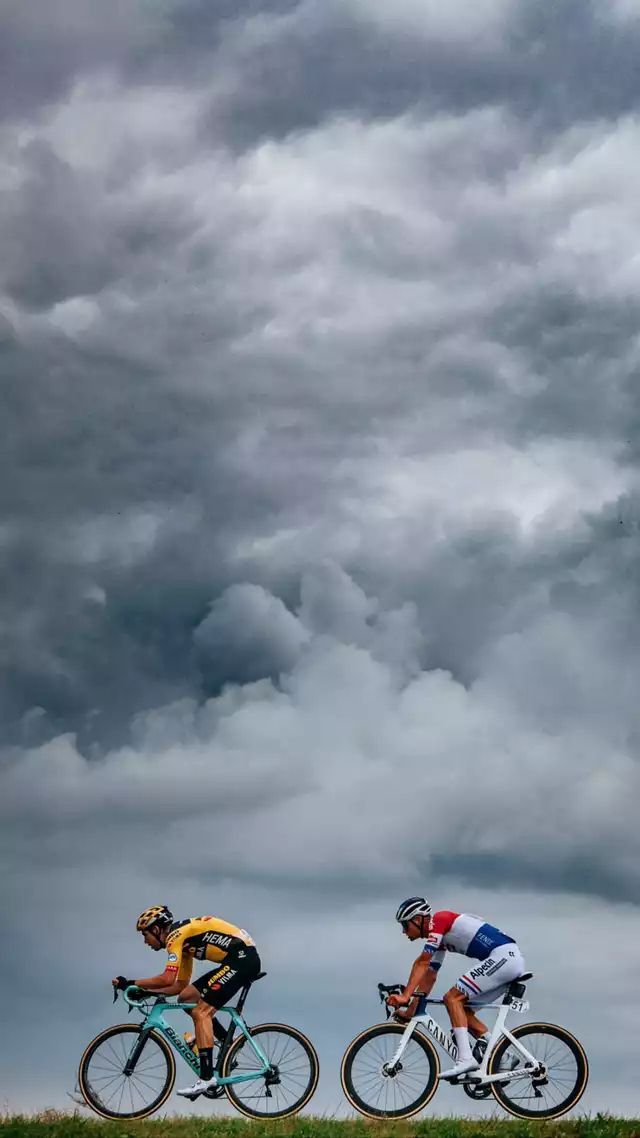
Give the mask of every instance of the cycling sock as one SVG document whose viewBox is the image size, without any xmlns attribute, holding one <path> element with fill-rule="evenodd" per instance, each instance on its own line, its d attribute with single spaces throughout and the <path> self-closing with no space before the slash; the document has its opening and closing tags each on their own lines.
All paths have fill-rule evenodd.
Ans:
<svg viewBox="0 0 640 1138">
<path fill-rule="evenodd" d="M 470 1061 L 472 1057 L 468 1033 L 466 1026 L 464 1027 L 454 1027 L 453 1031 L 458 1051 L 458 1062 L 464 1062 Z"/>
<path fill-rule="evenodd" d="M 199 1049 L 200 1067 L 200 1075 L 201 1079 L 206 1081 L 211 1079 L 213 1074 L 212 1047 Z"/>
</svg>

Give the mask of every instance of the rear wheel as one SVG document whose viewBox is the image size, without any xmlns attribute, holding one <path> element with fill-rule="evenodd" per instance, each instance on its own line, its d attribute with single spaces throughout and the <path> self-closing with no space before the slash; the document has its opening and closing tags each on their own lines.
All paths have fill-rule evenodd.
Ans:
<svg viewBox="0 0 640 1138">
<path fill-rule="evenodd" d="M 579 1041 L 565 1029 L 559 1026 L 545 1023 L 531 1023 L 515 1028 L 511 1033 L 531 1055 L 538 1065 L 537 1072 L 525 1071 L 526 1059 L 506 1037 L 493 1050 L 488 1066 L 488 1074 L 522 1070 L 522 1074 L 500 1083 L 491 1084 L 495 1098 L 511 1114 L 521 1118 L 551 1119 L 559 1117 L 576 1105 L 585 1090 L 589 1073 L 587 1057 Z"/>
<path fill-rule="evenodd" d="M 369 1028 L 356 1037 L 348 1047 L 342 1060 L 341 1081 L 345 1095 L 355 1109 L 370 1118 L 404 1119 L 418 1113 L 430 1100 L 438 1087 L 439 1060 L 433 1045 L 421 1032 L 414 1030 L 395 1069 L 390 1064 L 406 1028 L 402 1025 L 382 1024 Z"/>
<path fill-rule="evenodd" d="M 263 1024 L 250 1029 L 250 1034 L 269 1062 L 269 1070 L 264 1074 L 264 1064 L 244 1034 L 238 1036 L 224 1057 L 222 1072 L 223 1077 L 254 1076 L 225 1086 L 227 1097 L 240 1112 L 249 1117 L 260 1118 L 284 1118 L 299 1112 L 311 1098 L 316 1088 L 319 1075 L 318 1057 L 310 1041 L 297 1029 L 281 1024 Z"/>
<path fill-rule="evenodd" d="M 147 1117 L 159 1108 L 170 1095 L 175 1078 L 175 1061 L 171 1049 L 162 1037 L 153 1031 L 142 1033 L 140 1025 L 115 1025 L 100 1033 L 87 1047 L 81 1059 L 78 1077 L 79 1086 L 86 1103 L 100 1116 L 107 1119 L 131 1119 Z M 124 1069 L 136 1046 L 139 1051 L 132 1074 L 125 1074 Z"/>
</svg>

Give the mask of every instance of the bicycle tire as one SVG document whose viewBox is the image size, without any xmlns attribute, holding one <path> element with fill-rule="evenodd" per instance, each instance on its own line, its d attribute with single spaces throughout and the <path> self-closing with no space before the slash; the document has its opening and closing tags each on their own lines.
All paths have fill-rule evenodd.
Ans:
<svg viewBox="0 0 640 1138">
<path fill-rule="evenodd" d="M 531 1044 L 527 1044 L 525 1037 L 537 1035 L 543 1037 L 546 1043 L 553 1038 L 565 1046 L 566 1051 L 570 1052 L 575 1066 L 575 1077 L 573 1085 L 563 1099 L 542 1109 L 531 1109 L 521 1103 L 517 1103 L 509 1094 L 509 1088 L 518 1080 L 511 1080 L 503 1085 L 496 1083 L 491 1084 L 494 1096 L 503 1108 L 516 1117 L 524 1119 L 552 1119 L 560 1117 L 575 1106 L 582 1096 L 587 1085 L 589 1070 L 587 1057 L 579 1041 L 569 1032 L 560 1026 L 543 1022 L 525 1024 L 514 1029 L 511 1033 L 515 1038 L 520 1039 L 528 1050 L 532 1049 Z M 488 1074 L 495 1074 L 499 1072 L 501 1062 L 512 1045 L 507 1038 L 503 1038 L 493 1051 L 488 1064 Z M 545 1097 L 539 1087 L 541 1097 Z M 558 1068 L 558 1064 L 554 1063 L 553 1067 Z"/>
<path fill-rule="evenodd" d="M 358 1035 L 348 1046 L 343 1057 L 341 1067 L 341 1084 L 346 1097 L 352 1106 L 360 1113 L 372 1119 L 401 1119 L 408 1118 L 416 1114 L 426 1106 L 437 1090 L 440 1065 L 437 1053 L 430 1040 L 418 1030 L 414 1031 L 407 1046 L 415 1044 L 426 1060 L 428 1071 L 426 1076 L 424 1088 L 412 1102 L 403 1107 L 391 1109 L 385 1108 L 367 1101 L 354 1085 L 354 1065 L 359 1053 L 372 1041 L 387 1036 L 394 1036 L 388 1041 L 390 1054 L 384 1055 L 384 1043 L 380 1050 L 380 1054 L 370 1059 L 372 1066 L 368 1075 L 370 1079 L 375 1078 L 375 1068 L 377 1061 L 381 1060 L 380 1066 L 381 1086 L 392 1085 L 388 1076 L 387 1084 L 383 1084 L 382 1065 L 396 1049 L 400 1038 L 406 1032 L 403 1025 L 381 1024 L 369 1028 Z"/>
<path fill-rule="evenodd" d="M 174 1056 L 170 1047 L 161 1035 L 154 1031 L 148 1033 L 147 1041 L 156 1045 L 166 1062 L 166 1073 L 159 1092 L 154 1099 L 137 1110 L 126 1111 L 112 1109 L 100 1099 L 97 1087 L 92 1086 L 90 1075 L 91 1062 L 101 1045 L 119 1036 L 141 1034 L 141 1026 L 133 1024 L 119 1024 L 106 1029 L 100 1033 L 87 1045 L 80 1062 L 78 1074 L 78 1084 L 83 1097 L 88 1106 L 103 1118 L 110 1120 L 117 1119 L 138 1119 L 147 1117 L 159 1108 L 169 1096 L 174 1085 L 176 1069 Z M 117 1071 L 118 1062 L 121 1057 L 125 1059 L 131 1051 L 131 1046 L 122 1049 L 122 1056 L 118 1056 L 115 1050 L 112 1062 L 114 1071 Z M 124 1080 L 135 1077 L 135 1070 L 132 1076 L 121 1075 Z M 102 1075 L 98 1077 L 106 1081 L 109 1075 Z M 142 1081 L 143 1071 L 138 1075 L 138 1081 Z M 133 1095 L 129 1089 L 129 1096 L 133 1105 Z M 122 1103 L 124 1089 L 120 1099 Z M 114 1073 L 113 1080 L 118 1076 Z"/>
<path fill-rule="evenodd" d="M 317 1086 L 319 1075 L 319 1062 L 315 1049 L 309 1039 L 299 1030 L 284 1024 L 268 1023 L 248 1029 L 251 1037 L 265 1036 L 269 1033 L 277 1037 L 287 1036 L 291 1040 L 297 1041 L 308 1061 L 309 1071 L 306 1083 L 298 1096 L 294 1101 L 275 1110 L 269 1109 L 261 1109 L 258 1105 L 261 1100 L 270 1101 L 270 1097 L 267 1093 L 268 1083 L 264 1076 L 242 1083 L 225 1085 L 225 1090 L 229 1101 L 245 1116 L 253 1118 L 282 1119 L 298 1113 L 310 1100 Z M 224 1077 L 232 1076 L 241 1062 L 239 1054 L 248 1042 L 243 1034 L 236 1038 L 223 1059 L 222 1073 Z M 286 1053 L 286 1045 L 280 1053 L 277 1045 L 270 1045 L 264 1038 L 259 1044 L 269 1060 L 278 1061 L 281 1067 Z M 261 1085 L 264 1077 L 264 1093 L 259 1095 L 256 1086 L 252 1105 L 241 1097 L 240 1090 L 241 1086 L 252 1087 L 257 1084 Z M 259 1061 L 254 1053 L 246 1052 L 248 1070 Z M 301 1077 L 297 1074 L 293 1077 L 297 1080 Z M 276 1091 L 276 1099 L 281 1092 Z M 273 1085 L 282 1086 L 282 1082 Z"/>
</svg>

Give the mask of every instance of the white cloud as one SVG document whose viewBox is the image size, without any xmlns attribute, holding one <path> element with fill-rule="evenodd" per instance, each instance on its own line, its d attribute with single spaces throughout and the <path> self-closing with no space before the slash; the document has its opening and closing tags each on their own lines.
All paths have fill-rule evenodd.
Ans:
<svg viewBox="0 0 640 1138">
<path fill-rule="evenodd" d="M 619 467 L 615 454 L 578 442 L 538 441 L 519 448 L 497 441 L 482 448 L 457 448 L 455 452 L 414 455 L 381 454 L 379 465 L 372 461 L 367 472 L 368 487 L 372 514 L 388 518 L 395 526 L 417 516 L 429 517 L 434 536 L 440 536 L 448 524 L 473 524 L 474 519 L 500 512 L 516 521 L 526 534 L 536 527 L 570 525 L 584 508 L 596 510 L 606 502 L 614 500 L 631 484 L 633 476 Z"/>
<path fill-rule="evenodd" d="M 386 636 L 392 616 L 342 577 L 325 573 L 323 600 L 320 576 L 304 587 L 300 621 L 313 627 L 297 638 L 293 662 L 278 691 L 268 680 L 229 691 L 200 708 L 190 699 L 136 718 L 134 745 L 115 750 L 99 761 L 83 759 L 69 735 L 23 753 L 3 770 L 0 809 L 9 831 L 31 823 L 56 837 L 63 851 L 75 832 L 58 832 L 60 826 L 92 827 L 95 856 L 101 859 L 114 811 L 124 826 L 162 824 L 162 845 L 174 845 L 173 827 L 212 824 L 219 844 L 217 867 L 223 874 L 303 886 L 314 881 L 368 881 L 372 873 L 397 887 L 432 858 L 490 855 L 523 863 L 546 878 L 581 859 L 601 864 L 600 850 L 607 846 L 607 873 L 619 873 L 623 888 L 635 880 L 638 843 L 634 812 L 639 776 L 625 733 L 617 730 L 634 681 L 621 688 L 601 624 L 581 628 L 557 615 L 542 616 L 518 634 L 507 634 L 487 653 L 480 679 L 468 690 L 443 671 L 417 672 L 416 642 L 405 625 L 401 636 Z M 180 841 L 172 859 L 174 872 L 198 873 L 199 847 Z M 287 630 L 285 615 L 272 600 L 271 607 Z M 249 588 L 233 593 L 237 600 L 255 595 Z M 258 599 L 264 613 L 270 612 L 263 592 Z M 397 660 L 404 636 L 406 659 Z M 247 824 L 257 840 L 246 843 Z"/>
</svg>

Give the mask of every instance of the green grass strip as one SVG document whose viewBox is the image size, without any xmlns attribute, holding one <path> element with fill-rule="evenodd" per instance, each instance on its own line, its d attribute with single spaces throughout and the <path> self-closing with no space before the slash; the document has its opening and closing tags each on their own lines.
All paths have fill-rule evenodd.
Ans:
<svg viewBox="0 0 640 1138">
<path fill-rule="evenodd" d="M 194 1116 L 161 1118 L 136 1122 L 109 1122 L 89 1119 L 81 1115 L 47 1111 L 36 1116 L 0 1116 L 0 1138 L 640 1138 L 640 1120 L 601 1115 L 545 1123 L 490 1119 L 435 1118 L 412 1122 L 370 1122 L 363 1120 L 339 1120 L 307 1117 L 279 1122 L 263 1122 L 229 1118 L 210 1119 Z"/>
</svg>

